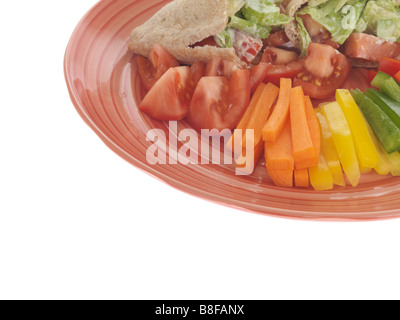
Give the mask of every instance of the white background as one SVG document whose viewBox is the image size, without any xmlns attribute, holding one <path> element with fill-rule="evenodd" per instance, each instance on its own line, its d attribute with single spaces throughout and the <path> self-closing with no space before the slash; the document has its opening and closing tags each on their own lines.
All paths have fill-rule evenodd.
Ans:
<svg viewBox="0 0 400 320">
<path fill-rule="evenodd" d="M 95 4 L 96 0 L 64 1 L 2 1 L 0 7 L 2 14 L 0 21 L 1 38 L 0 63 L 1 98 L 0 139 L 0 299 L 400 299 L 400 219 L 374 222 L 317 222 L 281 219 L 257 215 L 220 206 L 182 193 L 156 180 L 132 166 L 110 151 L 81 119 L 70 101 L 63 76 L 63 55 L 71 33 L 81 17 Z"/>
</svg>

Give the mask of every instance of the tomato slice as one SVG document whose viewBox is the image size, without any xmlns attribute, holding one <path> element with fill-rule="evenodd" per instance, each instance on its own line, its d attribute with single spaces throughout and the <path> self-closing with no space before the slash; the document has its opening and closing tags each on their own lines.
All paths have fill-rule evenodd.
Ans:
<svg viewBox="0 0 400 320">
<path fill-rule="evenodd" d="M 209 77 L 214 76 L 225 76 L 229 79 L 232 74 L 233 70 L 235 63 L 231 61 L 223 59 L 219 57 L 212 57 L 210 61 L 207 64 L 205 70 L 205 76 Z"/>
<path fill-rule="evenodd" d="M 214 76 L 201 78 L 196 88 L 191 101 L 187 119 L 193 128 L 199 131 L 203 129 L 213 130 L 214 129 L 221 131 L 225 129 L 233 130 L 243 115 L 249 103 L 250 97 L 250 78 L 248 69 L 236 70 L 232 73 L 230 80 L 223 76 L 216 77 Z"/>
<path fill-rule="evenodd" d="M 253 37 L 246 33 L 235 29 L 235 38 L 233 46 L 235 50 L 236 55 L 244 62 L 248 65 L 254 60 L 261 50 L 263 46 L 262 41 L 254 37 Z"/>
<path fill-rule="evenodd" d="M 379 64 L 379 71 L 381 71 L 393 76 L 398 72 L 400 71 L 400 60 L 395 59 L 387 57 L 383 57 L 385 58 L 382 58 Z"/>
<path fill-rule="evenodd" d="M 367 79 L 368 83 L 371 83 L 376 76 L 378 72 L 378 71 L 373 70 L 369 70 L 367 75 Z"/>
<path fill-rule="evenodd" d="M 141 56 L 137 56 L 136 61 L 136 62 L 138 73 L 142 83 L 148 92 L 153 86 L 157 81 L 155 78 L 156 71 L 149 60 Z"/>
<path fill-rule="evenodd" d="M 369 88 L 372 88 L 371 82 L 368 78 L 372 76 L 372 73 L 378 73 L 375 71 L 370 69 L 357 67 L 352 69 L 348 78 L 342 86 L 341 88 L 350 90 L 354 89 L 358 89 L 364 92 Z"/>
<path fill-rule="evenodd" d="M 265 62 L 269 62 L 275 65 L 285 65 L 298 60 L 299 58 L 297 54 L 295 52 L 278 48 L 272 47 L 266 47 L 263 54 L 262 61 Z"/>
<path fill-rule="evenodd" d="M 272 47 L 266 47 L 263 54 L 262 62 L 267 63 L 271 63 L 272 65 L 269 71 L 266 75 L 264 79 L 266 83 L 270 82 L 278 86 L 280 85 L 280 78 L 293 78 L 304 69 L 304 59 L 299 59 L 299 56 L 295 52 L 288 50 Z"/>
<path fill-rule="evenodd" d="M 305 61 L 305 70 L 301 72 L 295 77 L 293 85 L 302 87 L 306 96 L 308 94 L 311 98 L 320 99 L 325 99 L 335 94 L 335 91 L 343 85 L 348 77 L 351 69 L 351 65 L 345 56 L 334 49 L 330 46 L 321 44 L 311 43 L 309 46 L 309 54 Z"/>
<path fill-rule="evenodd" d="M 156 119 L 166 121 L 181 120 L 187 115 L 191 98 L 194 90 L 194 83 L 192 78 L 192 74 L 189 67 L 184 66 L 171 68 L 155 83 L 138 107 L 142 111 Z"/>
<path fill-rule="evenodd" d="M 163 47 L 159 44 L 155 44 L 151 51 L 150 50 L 149 59 L 156 70 L 156 74 L 155 75 L 156 79 L 158 79 L 170 68 L 179 66 L 179 62 Z"/>
<path fill-rule="evenodd" d="M 263 47 L 277 47 L 282 46 L 289 42 L 290 41 L 286 34 L 287 33 L 283 30 L 282 30 L 270 34 L 268 38 L 264 40 L 263 41 Z"/>
<path fill-rule="evenodd" d="M 202 77 L 205 76 L 205 68 L 206 66 L 204 62 L 200 61 L 196 61 L 195 64 L 194 62 L 190 68 L 192 74 L 194 86 L 195 87 Z"/>
<path fill-rule="evenodd" d="M 375 62 L 379 62 L 381 60 L 386 57 L 391 58 L 397 58 L 400 54 L 400 43 L 393 42 L 389 42 L 375 36 L 362 33 L 353 33 L 346 41 L 343 47 L 343 52 L 347 57 L 362 59 Z"/>
<path fill-rule="evenodd" d="M 267 75 L 272 66 L 270 63 L 262 62 L 261 61 L 258 65 L 254 66 L 250 69 L 250 89 L 252 94 L 256 90 L 260 83 L 262 83 Z"/>
<path fill-rule="evenodd" d="M 280 79 L 283 78 L 287 78 L 294 79 L 295 76 L 304 70 L 304 59 L 300 59 L 300 60 L 293 62 L 290 63 L 286 65 L 272 65 L 264 80 L 265 83 L 271 82 L 277 86 L 280 86 Z"/>
<path fill-rule="evenodd" d="M 164 48 L 160 45 L 156 44 L 152 49 L 149 54 L 149 58 L 147 59 L 141 56 L 137 57 L 136 61 L 138 69 L 138 73 L 141 80 L 146 89 L 146 90 L 150 90 L 157 81 L 169 68 L 175 67 L 179 66 L 179 62 Z"/>
</svg>

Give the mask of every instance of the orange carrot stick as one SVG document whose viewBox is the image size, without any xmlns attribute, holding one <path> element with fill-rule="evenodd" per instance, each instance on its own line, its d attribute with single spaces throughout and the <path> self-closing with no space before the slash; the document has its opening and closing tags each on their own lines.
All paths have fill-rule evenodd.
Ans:
<svg viewBox="0 0 400 320">
<path fill-rule="evenodd" d="M 263 154 L 264 149 L 264 145 L 263 141 L 260 141 L 258 145 L 253 149 L 247 151 L 251 153 L 250 154 L 246 154 L 246 150 L 244 149 L 242 154 L 238 159 L 236 164 L 236 168 L 237 172 L 242 173 L 240 174 L 247 175 L 252 174 L 257 164 L 261 158 Z"/>
<path fill-rule="evenodd" d="M 276 142 L 265 142 L 265 155 L 266 165 L 269 170 L 294 170 L 294 162 L 292 144 L 292 137 L 291 130 L 290 121 L 286 121 L 286 123 L 281 134 L 278 138 Z"/>
<path fill-rule="evenodd" d="M 293 155 L 295 163 L 299 163 L 302 161 L 310 159 L 315 157 L 315 152 L 308 125 L 306 113 L 305 108 L 304 95 L 303 91 L 301 87 L 296 87 L 291 89 L 290 100 L 290 117 L 291 123 L 292 137 Z"/>
<path fill-rule="evenodd" d="M 266 84 L 265 83 L 261 83 L 257 88 L 250 101 L 250 103 L 245 112 L 243 116 L 237 126 L 235 130 L 242 130 L 242 136 L 244 136 L 247 125 L 252 114 L 263 91 L 266 86 Z M 230 139 L 227 144 L 228 147 L 234 147 L 234 134 Z"/>
<path fill-rule="evenodd" d="M 255 92 L 250 101 L 250 103 L 245 113 L 236 127 L 236 129 L 246 129 L 249 122 L 252 114 L 264 90 L 267 85 L 265 83 L 261 83 L 257 88 Z"/>
<path fill-rule="evenodd" d="M 245 149 L 248 143 L 250 143 L 249 147 L 255 147 L 259 142 L 262 138 L 262 130 L 269 117 L 271 109 L 279 93 L 279 88 L 272 84 L 273 83 L 268 83 L 264 89 L 252 113 L 247 125 L 247 129 L 254 129 L 254 141 L 246 141 L 246 136 L 243 136 L 242 145 Z"/>
<path fill-rule="evenodd" d="M 275 185 L 282 187 L 293 187 L 293 176 L 294 170 L 272 170 L 268 169 L 268 173 Z"/>
<path fill-rule="evenodd" d="M 305 108 L 308 126 L 312 142 L 314 149 L 314 156 L 302 161 L 295 163 L 297 169 L 303 169 L 317 166 L 318 165 L 321 146 L 321 131 L 320 126 L 318 120 L 314 111 L 313 105 L 309 96 L 305 96 L 304 100 L 305 102 Z"/>
<path fill-rule="evenodd" d="M 294 176 L 295 186 L 298 187 L 304 187 L 306 188 L 310 186 L 309 174 L 308 169 L 295 169 L 294 172 Z"/>
<path fill-rule="evenodd" d="M 288 118 L 289 114 L 290 92 L 292 85 L 292 79 L 280 78 L 280 88 L 279 97 L 276 105 L 269 119 L 264 127 L 262 131 L 262 136 L 264 141 L 275 142 L 278 138 L 282 131 Z"/>
</svg>

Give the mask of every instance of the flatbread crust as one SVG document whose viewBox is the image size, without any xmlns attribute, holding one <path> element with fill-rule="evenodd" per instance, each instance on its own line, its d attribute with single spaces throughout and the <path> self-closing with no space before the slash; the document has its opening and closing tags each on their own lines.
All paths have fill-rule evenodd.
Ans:
<svg viewBox="0 0 400 320">
<path fill-rule="evenodd" d="M 285 26 L 285 32 L 287 36 L 289 39 L 297 49 L 301 51 L 302 47 L 302 41 L 298 27 L 295 19 L 294 19 L 286 25 Z M 308 0 L 293 0 L 287 5 L 286 9 L 286 13 L 289 17 L 294 18 L 298 10 L 304 5 L 308 3 Z"/>
<path fill-rule="evenodd" d="M 191 64 L 198 60 L 208 62 L 214 56 L 218 56 L 235 62 L 239 65 L 243 64 L 237 56 L 233 48 L 219 48 L 208 46 L 191 48 L 190 46 L 209 37 L 220 33 L 225 29 L 228 21 L 228 0 L 175 0 L 166 5 L 144 24 L 134 29 L 131 33 L 129 47 L 132 52 L 148 57 L 152 47 L 156 44 L 160 44 L 166 49 L 180 62 L 186 64 Z"/>
</svg>

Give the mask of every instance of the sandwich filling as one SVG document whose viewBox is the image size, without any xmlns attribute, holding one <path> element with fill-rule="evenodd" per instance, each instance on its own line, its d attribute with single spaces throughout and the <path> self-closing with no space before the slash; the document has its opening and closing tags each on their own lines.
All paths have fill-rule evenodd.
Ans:
<svg viewBox="0 0 400 320">
<path fill-rule="evenodd" d="M 282 30 L 283 26 L 290 22 L 292 19 L 283 13 L 280 7 L 283 1 L 265 0 L 230 0 L 228 8 L 228 22 L 226 28 L 220 33 L 214 36 L 215 45 L 221 48 L 233 48 L 236 54 L 245 64 L 250 65 L 262 49 L 264 40 L 268 39 L 272 32 Z"/>
<path fill-rule="evenodd" d="M 300 36 L 302 41 L 301 52 L 303 56 L 307 55 L 309 44 L 312 42 L 323 44 L 328 44 L 337 49 L 343 47 L 343 51 L 348 57 L 353 58 L 376 62 L 380 60 L 383 56 L 387 56 L 395 58 L 400 55 L 400 10 L 398 1 L 393 0 L 311 0 L 294 15 L 298 26 Z"/>
</svg>

